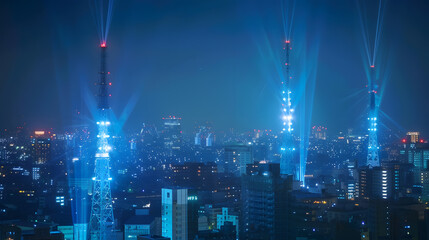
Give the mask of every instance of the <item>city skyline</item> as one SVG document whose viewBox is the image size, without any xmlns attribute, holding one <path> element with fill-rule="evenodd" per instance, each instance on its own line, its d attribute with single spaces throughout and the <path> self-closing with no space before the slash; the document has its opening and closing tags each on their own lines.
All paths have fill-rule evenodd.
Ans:
<svg viewBox="0 0 429 240">
<path fill-rule="evenodd" d="M 0 240 L 154 240 L 363 240 L 420 240 L 429 239 L 429 140 L 428 109 L 425 97 L 429 87 L 428 48 L 429 32 L 423 30 L 429 19 L 426 15 L 429 4 L 422 2 L 407 3 L 383 0 L 326 1 L 306 0 L 245 1 L 241 0 L 153 0 L 137 1 L 91 0 L 66 2 L 49 0 L 35 1 L 8 1 L 0 11 L 0 52 L 0 87 Z"/>
</svg>

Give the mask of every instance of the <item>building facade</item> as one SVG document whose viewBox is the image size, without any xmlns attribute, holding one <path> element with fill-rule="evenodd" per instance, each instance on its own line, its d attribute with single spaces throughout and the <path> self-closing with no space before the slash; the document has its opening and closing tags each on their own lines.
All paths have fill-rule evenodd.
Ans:
<svg viewBox="0 0 429 240">
<path fill-rule="evenodd" d="M 162 230 L 162 236 L 170 238 L 172 240 L 188 240 L 188 189 L 170 189 L 162 188 L 162 208 L 161 212 Z"/>
</svg>

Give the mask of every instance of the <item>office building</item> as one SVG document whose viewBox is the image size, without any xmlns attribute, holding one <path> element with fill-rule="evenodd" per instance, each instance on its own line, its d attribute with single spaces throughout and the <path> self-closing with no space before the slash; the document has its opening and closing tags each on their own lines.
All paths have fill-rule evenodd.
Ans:
<svg viewBox="0 0 429 240">
<path fill-rule="evenodd" d="M 196 128 L 196 132 L 194 140 L 194 144 L 198 146 L 206 147 L 210 147 L 213 145 L 214 139 L 214 135 L 212 129 L 211 124 L 207 122 L 202 125 L 197 126 Z"/>
<path fill-rule="evenodd" d="M 428 143 L 420 142 L 414 142 L 419 139 L 416 135 L 411 135 L 408 140 L 404 139 L 402 141 L 402 147 L 400 151 L 400 155 L 401 155 L 405 162 L 412 164 L 415 166 L 416 170 L 421 170 L 428 169 L 429 155 L 429 145 Z M 410 138 L 413 137 L 415 138 Z"/>
<path fill-rule="evenodd" d="M 162 210 L 161 214 L 162 228 L 162 236 L 170 238 L 172 240 L 188 240 L 188 189 L 170 189 L 162 188 Z"/>
<path fill-rule="evenodd" d="M 327 138 L 327 128 L 322 126 L 313 126 L 311 130 L 313 138 L 319 140 L 326 140 Z"/>
<path fill-rule="evenodd" d="M 183 143 L 182 137 L 181 122 L 181 118 L 178 118 L 174 116 L 170 116 L 166 118 L 163 118 L 163 127 L 162 134 L 165 148 L 171 151 L 171 152 L 175 151 L 180 150 Z"/>
<path fill-rule="evenodd" d="M 246 173 L 246 165 L 249 164 L 253 163 L 252 150 L 251 145 L 247 144 L 243 144 L 237 143 L 236 144 L 232 144 L 225 146 L 225 157 L 223 165 L 224 167 L 224 172 L 237 174 L 235 175 L 240 176 Z"/>
<path fill-rule="evenodd" d="M 49 135 L 44 131 L 36 131 L 34 132 L 34 136 L 32 139 L 32 153 L 35 165 L 36 164 L 46 164 L 50 158 L 51 152 L 51 139 Z"/>
<path fill-rule="evenodd" d="M 409 164 L 391 163 L 393 164 L 387 164 L 380 167 L 371 168 L 367 167 L 361 168 L 359 170 L 359 198 L 368 200 L 371 199 L 396 199 L 405 196 L 408 190 L 412 187 L 413 183 L 413 166 Z"/>
<path fill-rule="evenodd" d="M 407 132 L 406 137 L 406 142 L 413 143 L 419 143 L 420 141 L 420 133 L 418 132 Z"/>
</svg>

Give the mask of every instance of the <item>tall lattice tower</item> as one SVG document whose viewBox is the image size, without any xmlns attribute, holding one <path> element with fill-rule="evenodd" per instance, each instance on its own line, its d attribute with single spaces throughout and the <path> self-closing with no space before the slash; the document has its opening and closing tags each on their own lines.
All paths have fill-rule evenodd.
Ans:
<svg viewBox="0 0 429 240">
<path fill-rule="evenodd" d="M 111 238 L 114 227 L 113 207 L 110 184 L 111 179 L 109 161 L 110 163 L 110 158 L 109 153 L 112 148 L 109 144 L 109 127 L 111 124 L 109 120 L 110 110 L 108 99 L 110 96 L 108 89 L 111 84 L 107 80 L 107 76 L 111 73 L 106 71 L 106 53 L 107 47 L 105 41 L 100 45 L 101 53 L 100 77 L 97 84 L 98 86 L 98 116 L 97 124 L 98 128 L 97 143 L 97 150 L 95 156 L 95 167 L 93 181 L 93 187 L 92 204 L 89 229 L 90 227 L 89 236 L 91 240 L 105 240 Z"/>
<path fill-rule="evenodd" d="M 293 132 L 292 121 L 292 115 L 294 110 L 291 105 L 291 97 L 290 82 L 292 78 L 290 71 L 290 58 L 289 56 L 292 49 L 290 40 L 286 40 L 284 49 L 285 51 L 285 60 L 283 65 L 284 73 L 284 77 L 282 81 L 282 127 L 281 136 L 282 134 L 280 168 L 281 174 L 286 175 L 284 174 L 294 175 L 296 179 L 300 178 L 298 176 L 297 165 L 294 163 L 293 158 L 295 150 L 294 141 L 292 133 Z"/>
<path fill-rule="evenodd" d="M 378 117 L 378 107 L 376 101 L 376 97 L 377 92 L 375 89 L 376 75 L 375 66 L 371 64 L 370 69 L 370 74 L 368 87 L 369 89 L 369 118 L 368 116 L 369 123 L 368 145 L 367 166 L 371 167 L 375 167 L 380 166 L 379 155 L 379 148 L 377 135 L 378 125 L 377 121 Z"/>
</svg>

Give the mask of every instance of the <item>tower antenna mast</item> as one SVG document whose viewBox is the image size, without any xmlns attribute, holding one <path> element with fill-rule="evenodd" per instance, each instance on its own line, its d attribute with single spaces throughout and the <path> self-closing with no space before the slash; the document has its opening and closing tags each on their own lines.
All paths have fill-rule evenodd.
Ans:
<svg viewBox="0 0 429 240">
<path fill-rule="evenodd" d="M 286 40 L 284 49 L 285 51 L 285 57 L 284 70 L 285 74 L 282 83 L 282 116 L 281 147 L 281 151 L 280 170 L 282 175 L 287 175 L 285 174 L 293 175 L 298 178 L 297 173 L 296 164 L 293 163 L 293 157 L 295 149 L 294 145 L 292 121 L 292 115 L 294 110 L 291 104 L 291 97 L 290 82 L 292 78 L 290 71 L 290 52 L 292 49 L 290 40 Z"/>
<path fill-rule="evenodd" d="M 97 84 L 98 88 L 98 100 L 97 107 L 98 111 L 97 122 L 98 131 L 97 138 L 97 148 L 95 156 L 95 165 L 93 181 L 92 203 L 89 227 L 90 227 L 89 236 L 91 240 L 106 240 L 111 238 L 114 227 L 113 206 L 111 193 L 110 182 L 112 179 L 110 175 L 110 157 L 109 152 L 111 151 L 109 130 L 111 123 L 109 119 L 110 108 L 108 99 L 111 96 L 108 91 L 111 84 L 107 82 L 107 76 L 111 73 L 106 71 L 106 56 L 107 46 L 105 41 L 100 44 L 101 55 L 100 74 Z"/>
</svg>

